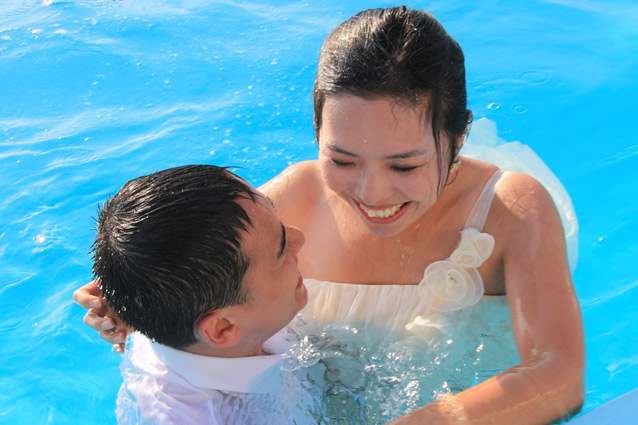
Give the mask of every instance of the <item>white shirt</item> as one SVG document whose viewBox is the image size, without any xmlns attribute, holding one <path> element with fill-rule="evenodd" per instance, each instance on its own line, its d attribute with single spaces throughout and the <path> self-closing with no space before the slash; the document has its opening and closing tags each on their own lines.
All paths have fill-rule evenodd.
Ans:
<svg viewBox="0 0 638 425">
<path fill-rule="evenodd" d="M 120 368 L 124 380 L 118 395 L 116 414 L 119 424 L 176 424 L 183 425 L 280 424 L 288 422 L 289 412 L 282 400 L 280 388 L 280 368 L 286 344 L 282 331 L 264 343 L 263 349 L 271 355 L 236 358 L 220 358 L 197 355 L 155 343 L 138 333 L 132 335 L 130 348 L 124 356 Z"/>
</svg>

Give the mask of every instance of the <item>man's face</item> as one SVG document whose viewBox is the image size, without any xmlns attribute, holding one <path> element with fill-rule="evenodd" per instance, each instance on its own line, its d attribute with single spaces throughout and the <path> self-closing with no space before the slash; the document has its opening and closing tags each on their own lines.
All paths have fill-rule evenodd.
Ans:
<svg viewBox="0 0 638 425">
<path fill-rule="evenodd" d="M 304 242 L 303 234 L 296 228 L 284 225 L 280 222 L 272 204 L 268 198 L 256 191 L 256 202 L 249 200 L 239 200 L 240 204 L 246 211 L 252 222 L 252 227 L 248 226 L 248 232 L 242 232 L 241 241 L 241 249 L 251 262 L 243 281 L 247 292 L 247 302 L 241 306 L 247 313 L 247 323 L 244 329 L 258 339 L 265 335 L 269 337 L 287 325 L 301 308 L 305 306 L 308 298 L 307 291 L 297 267 L 297 254 Z"/>
</svg>

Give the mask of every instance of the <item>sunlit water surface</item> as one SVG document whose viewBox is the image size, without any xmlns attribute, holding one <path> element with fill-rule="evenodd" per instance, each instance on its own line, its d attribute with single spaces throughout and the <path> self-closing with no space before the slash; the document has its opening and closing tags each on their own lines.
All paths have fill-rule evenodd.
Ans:
<svg viewBox="0 0 638 425">
<path fill-rule="evenodd" d="M 334 26 L 363 7 L 356 1 L 166 1 L 132 0 L 56 1 L 4 0 L 0 9 L 0 309 L 4 318 L 0 323 L 0 423 L 17 424 L 114 424 L 114 402 L 120 382 L 117 355 L 81 322 L 84 311 L 71 301 L 72 290 L 91 279 L 89 251 L 97 205 L 130 178 L 172 166 L 194 163 L 232 165 L 253 184 L 259 185 L 293 162 L 316 157 L 311 121 L 311 87 L 321 42 Z M 494 120 L 503 139 L 528 144 L 544 159 L 570 192 L 580 223 L 579 263 L 574 276 L 583 312 L 587 336 L 587 411 L 638 386 L 638 273 L 635 268 L 638 200 L 638 121 L 634 118 L 638 93 L 638 6 L 632 1 L 553 1 L 444 1 L 412 2 L 410 6 L 432 10 L 466 51 L 470 106 L 476 117 Z M 388 6 L 396 3 L 371 1 L 365 7 Z"/>
</svg>

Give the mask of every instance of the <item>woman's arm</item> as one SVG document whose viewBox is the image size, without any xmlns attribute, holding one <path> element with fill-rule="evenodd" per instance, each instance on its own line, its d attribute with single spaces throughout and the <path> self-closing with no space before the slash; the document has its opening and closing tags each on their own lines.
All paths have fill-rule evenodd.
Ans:
<svg viewBox="0 0 638 425">
<path fill-rule="evenodd" d="M 112 344 L 115 351 L 121 354 L 125 349 L 125 343 L 127 335 L 132 332 L 106 304 L 101 297 L 101 292 L 98 286 L 98 281 L 94 280 L 74 291 L 73 297 L 76 303 L 89 310 L 84 317 L 85 324 L 98 331 L 101 338 Z"/>
<path fill-rule="evenodd" d="M 502 255 L 506 288 L 515 338 L 522 363 L 461 393 L 443 399 L 396 420 L 391 424 L 437 424 L 544 425 L 558 420 L 580 409 L 584 399 L 584 335 L 580 310 L 567 263 L 562 225 L 551 198 L 543 187 L 533 179 L 521 174 L 513 174 L 501 186 L 496 204 L 502 201 L 497 219 L 498 235 L 505 239 Z"/>
</svg>

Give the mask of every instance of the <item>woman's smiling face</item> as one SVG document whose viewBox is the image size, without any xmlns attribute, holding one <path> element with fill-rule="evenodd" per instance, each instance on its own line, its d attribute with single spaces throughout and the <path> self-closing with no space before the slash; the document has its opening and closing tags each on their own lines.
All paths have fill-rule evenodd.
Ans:
<svg viewBox="0 0 638 425">
<path fill-rule="evenodd" d="M 326 185 L 348 203 L 355 210 L 362 221 L 372 233 L 381 236 L 391 236 L 400 233 L 418 220 L 436 202 L 440 175 L 437 152 L 430 121 L 424 118 L 423 105 L 402 104 L 390 98 L 378 98 L 370 100 L 351 95 L 339 95 L 326 98 L 322 114 L 322 125 L 319 132 L 319 157 L 322 176 Z M 442 137 L 441 144 L 448 146 L 446 138 Z"/>
</svg>

